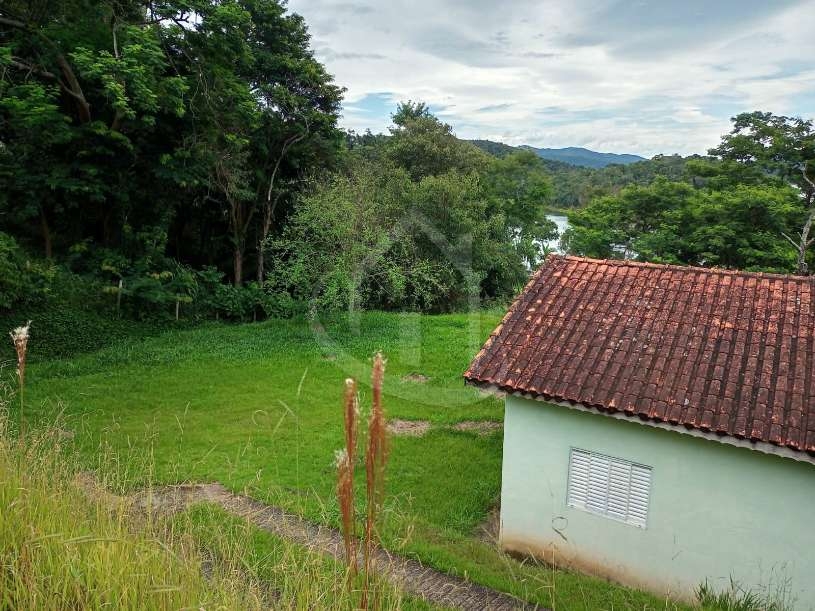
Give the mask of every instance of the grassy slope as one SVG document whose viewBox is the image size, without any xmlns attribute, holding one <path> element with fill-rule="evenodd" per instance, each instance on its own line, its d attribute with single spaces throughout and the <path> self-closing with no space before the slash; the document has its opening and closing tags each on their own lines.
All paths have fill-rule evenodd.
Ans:
<svg viewBox="0 0 815 611">
<path fill-rule="evenodd" d="M 665 601 L 586 577 L 510 561 L 470 535 L 498 498 L 500 488 L 501 434 L 485 437 L 437 428 L 460 420 L 502 419 L 502 403 L 463 386 L 460 374 L 500 316 L 498 312 L 468 315 L 420 316 L 373 313 L 364 314 L 356 321 L 324 322 L 319 329 L 303 321 L 275 321 L 254 325 L 205 327 L 127 343 L 73 360 L 36 365 L 29 368 L 29 409 L 46 418 L 64 409 L 87 461 L 98 455 L 100 439 L 134 458 L 128 480 L 215 480 L 320 520 L 335 524 L 333 452 L 342 445 L 340 398 L 345 377 L 354 376 L 362 382 L 362 406 L 368 405 L 367 380 L 372 353 L 381 349 L 388 359 L 385 392 L 388 417 L 429 420 L 438 427 L 423 438 L 393 438 L 388 474 L 389 518 L 385 534 L 386 544 L 440 567 L 559 609 L 666 608 Z M 431 377 L 429 383 L 402 382 L 402 376 L 415 371 Z M 153 463 L 154 474 L 140 466 Z"/>
<path fill-rule="evenodd" d="M 359 609 L 362 579 L 349 579 L 346 568 L 334 560 L 264 532 L 214 506 L 200 504 L 178 514 L 147 519 L 138 511 L 133 514 L 126 500 L 77 484 L 75 456 L 63 446 L 55 427 L 29 433 L 23 441 L 7 434 L 2 415 L 4 397 L 0 394 L 0 566 L 0 609 L 245 609 Z M 434 607 L 402 595 L 394 587 L 380 579 L 373 580 L 371 590 L 381 609 L 427 610 Z"/>
</svg>

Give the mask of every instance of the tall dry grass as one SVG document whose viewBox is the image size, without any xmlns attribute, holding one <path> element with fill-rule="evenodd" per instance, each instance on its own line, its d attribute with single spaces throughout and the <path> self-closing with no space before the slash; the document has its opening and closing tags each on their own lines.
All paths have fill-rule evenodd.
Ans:
<svg viewBox="0 0 815 611">
<path fill-rule="evenodd" d="M 27 321 L 26 325 L 15 328 L 10 332 L 10 336 L 15 349 L 17 360 L 17 366 L 16 370 L 18 381 L 18 390 L 20 406 L 19 413 L 20 425 L 20 430 L 24 432 L 25 427 L 24 410 L 25 370 L 26 370 L 27 350 L 31 321 Z"/>
<path fill-rule="evenodd" d="M 218 574 L 206 578 L 202 570 L 202 558 L 194 540 L 168 530 L 157 523 L 141 520 L 130 511 L 125 503 L 112 503 L 108 497 L 90 495 L 76 482 L 78 468 L 70 452 L 64 447 L 58 427 L 14 437 L 10 433 L 5 409 L 0 427 L 0 609 L 179 609 L 183 608 L 244 609 L 262 609 L 262 598 L 257 587 L 249 582 Z"/>
<path fill-rule="evenodd" d="M 358 433 L 359 405 L 355 380 L 348 378 L 346 382 L 344 400 L 344 414 L 345 448 L 338 453 L 337 462 L 338 473 L 337 492 L 340 510 L 342 530 L 346 557 L 350 574 L 354 575 L 358 572 L 357 559 L 357 540 L 355 534 L 354 466 Z"/>
<path fill-rule="evenodd" d="M 383 507 L 385 470 L 388 449 L 386 424 L 382 396 L 385 362 L 380 352 L 374 356 L 372 372 L 372 403 L 368 426 L 365 457 L 366 493 L 365 517 L 362 538 L 363 573 L 360 605 L 363 609 L 380 608 L 379 590 L 372 587 L 373 553 L 378 540 L 377 531 L 378 519 Z M 345 448 L 338 453 L 337 466 L 337 492 L 341 515 L 341 522 L 349 573 L 357 573 L 357 528 L 355 516 L 354 466 L 356 461 L 359 409 L 355 380 L 347 379 L 344 401 Z"/>
</svg>

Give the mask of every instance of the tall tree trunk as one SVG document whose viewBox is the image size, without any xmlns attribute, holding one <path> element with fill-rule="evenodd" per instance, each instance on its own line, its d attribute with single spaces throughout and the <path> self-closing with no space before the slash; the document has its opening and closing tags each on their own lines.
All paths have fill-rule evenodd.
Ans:
<svg viewBox="0 0 815 611">
<path fill-rule="evenodd" d="M 257 279 L 258 285 L 262 286 L 264 279 L 264 267 L 265 263 L 264 250 L 264 243 L 265 239 L 261 238 L 258 243 L 257 266 Z"/>
<path fill-rule="evenodd" d="M 261 229 L 261 235 L 258 244 L 258 251 L 257 262 L 258 266 L 257 271 L 257 280 L 259 285 L 263 284 L 265 273 L 265 261 L 264 246 L 271 229 L 274 206 L 265 205 L 264 210 L 264 216 Z M 275 205 L 277 201 L 277 197 L 275 197 Z"/>
<path fill-rule="evenodd" d="M 809 236 L 812 228 L 813 220 L 815 220 L 815 207 L 811 208 L 800 234 L 800 240 L 798 244 L 797 269 L 797 273 L 801 275 L 808 275 L 808 265 L 806 261 L 806 256 L 808 249 L 812 242 L 812 240 Z"/>
<path fill-rule="evenodd" d="M 265 263 L 263 249 L 263 245 L 270 231 L 273 217 L 276 206 L 282 193 L 278 192 L 274 195 L 276 178 L 282 162 L 291 147 L 305 138 L 309 132 L 309 121 L 304 117 L 305 128 L 303 133 L 296 134 L 288 138 L 283 144 L 279 155 L 276 160 L 271 172 L 266 193 L 266 197 L 263 203 L 264 215 L 262 226 L 261 238 L 258 248 L 258 262 L 257 277 L 258 283 L 262 285 L 265 271 L 264 267 Z"/>
<path fill-rule="evenodd" d="M 45 256 L 47 259 L 51 259 L 53 254 L 52 251 L 52 237 L 50 227 L 48 223 L 44 208 L 40 207 L 40 218 L 42 235 L 43 239 Z"/>
<path fill-rule="evenodd" d="M 243 275 L 243 249 L 241 245 L 237 243 L 235 244 L 233 256 L 233 283 L 235 287 L 239 287 L 242 285 Z"/>
<path fill-rule="evenodd" d="M 56 60 L 67 86 L 63 86 L 63 90 L 71 96 L 75 102 L 79 119 L 82 124 L 90 122 L 91 118 L 90 109 L 90 105 L 87 101 L 81 86 L 72 68 L 66 58 L 60 53 L 56 55 Z"/>
</svg>

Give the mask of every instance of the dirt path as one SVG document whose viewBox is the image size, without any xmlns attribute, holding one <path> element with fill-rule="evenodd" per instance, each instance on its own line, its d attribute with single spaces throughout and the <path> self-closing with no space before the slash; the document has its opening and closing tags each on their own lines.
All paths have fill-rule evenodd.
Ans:
<svg viewBox="0 0 815 611">
<path fill-rule="evenodd" d="M 256 526 L 277 536 L 338 559 L 344 560 L 344 547 L 341 533 L 337 530 L 316 524 L 284 511 L 278 507 L 267 505 L 243 495 L 234 494 L 221 485 L 216 483 L 172 486 L 135 494 L 127 499 L 136 509 L 175 513 L 196 502 L 207 502 L 216 504 L 231 514 L 245 518 Z M 425 566 L 418 561 L 393 554 L 381 548 L 376 548 L 374 555 L 374 569 L 403 591 L 432 603 L 451 608 L 469 610 L 544 609 L 508 595 Z M 95 494 L 109 494 L 99 489 L 86 475 L 80 482 L 84 489 L 93 488 Z"/>
</svg>

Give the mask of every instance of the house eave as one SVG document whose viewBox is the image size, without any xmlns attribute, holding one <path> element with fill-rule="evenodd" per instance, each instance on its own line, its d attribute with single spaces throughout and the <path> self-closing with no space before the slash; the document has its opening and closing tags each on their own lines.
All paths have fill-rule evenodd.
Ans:
<svg viewBox="0 0 815 611">
<path fill-rule="evenodd" d="M 649 420 L 619 412 L 601 411 L 594 407 L 579 403 L 558 400 L 520 391 L 508 391 L 496 385 L 481 383 L 471 380 L 465 380 L 465 383 L 491 395 L 501 398 L 508 396 L 513 396 L 555 405 L 604 417 L 608 417 L 649 427 L 686 435 L 710 441 L 747 449 L 815 465 L 815 457 L 806 452 L 764 442 L 742 439 L 727 435 L 720 435 L 714 432 L 708 432 L 684 426 Z"/>
</svg>

